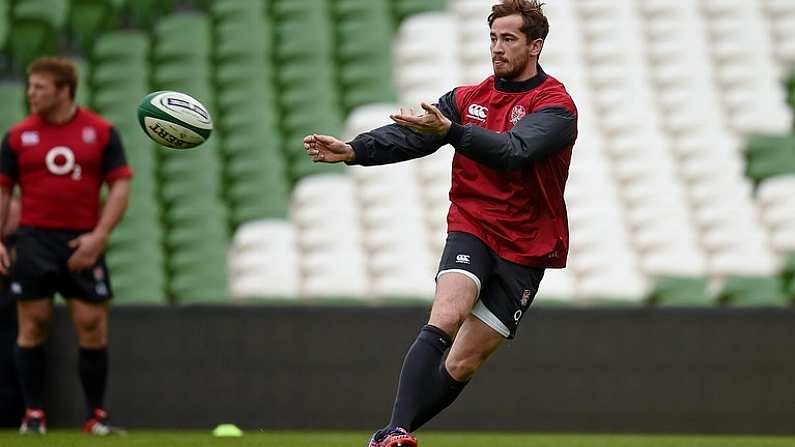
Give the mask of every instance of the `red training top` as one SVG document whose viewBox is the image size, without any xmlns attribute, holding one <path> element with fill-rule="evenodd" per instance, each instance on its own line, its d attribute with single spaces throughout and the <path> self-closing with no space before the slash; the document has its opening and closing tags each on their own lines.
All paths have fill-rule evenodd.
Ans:
<svg viewBox="0 0 795 447">
<path fill-rule="evenodd" d="M 21 189 L 21 214 L 20 225 L 59 230 L 92 230 L 98 222 L 100 206 L 99 201 L 101 185 L 105 182 L 111 183 L 118 179 L 132 177 L 132 172 L 127 163 L 119 136 L 111 124 L 96 114 L 84 108 L 79 108 L 69 122 L 57 125 L 46 122 L 37 114 L 32 114 L 10 129 L 3 140 L 0 150 L 0 185 L 11 187 L 18 182 Z"/>
<path fill-rule="evenodd" d="M 562 268 L 566 266 L 569 244 L 568 224 L 564 193 L 574 143 L 577 136 L 577 110 L 571 98 L 559 81 L 545 73 L 539 65 L 537 76 L 525 81 L 513 82 L 491 76 L 478 85 L 459 87 L 441 97 L 438 104 L 439 110 L 453 122 L 448 133 L 444 137 L 418 133 L 395 124 L 379 128 L 359 135 L 350 143 L 355 153 L 355 163 L 367 166 L 398 162 L 427 155 L 448 142 L 455 148 L 452 170 L 451 205 L 448 216 L 448 231 L 469 233 L 479 238 L 500 257 L 518 264 L 541 268 Z"/>
</svg>

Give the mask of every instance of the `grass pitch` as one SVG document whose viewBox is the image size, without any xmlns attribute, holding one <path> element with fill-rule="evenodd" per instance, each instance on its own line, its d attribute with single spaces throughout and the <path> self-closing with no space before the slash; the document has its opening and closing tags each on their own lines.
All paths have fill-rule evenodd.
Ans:
<svg viewBox="0 0 795 447">
<path fill-rule="evenodd" d="M 333 432 L 245 432 L 241 438 L 214 438 L 207 432 L 177 432 L 133 431 L 126 437 L 102 438 L 91 437 L 74 431 L 53 431 L 42 437 L 22 436 L 11 430 L 0 431 L 0 447 L 108 447 L 273 447 L 365 447 L 369 433 Z M 421 447 L 790 447 L 795 446 L 795 437 L 738 437 L 716 436 L 657 436 L 635 435 L 553 435 L 486 433 L 457 433 L 419 432 L 418 437 Z"/>
</svg>

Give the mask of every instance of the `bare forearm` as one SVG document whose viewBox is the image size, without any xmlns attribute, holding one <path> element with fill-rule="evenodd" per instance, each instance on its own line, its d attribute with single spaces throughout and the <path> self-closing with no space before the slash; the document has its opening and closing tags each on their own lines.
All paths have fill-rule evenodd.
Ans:
<svg viewBox="0 0 795 447">
<path fill-rule="evenodd" d="M 0 237 L 5 236 L 5 231 L 7 223 L 12 194 L 12 189 L 6 186 L 0 186 Z"/>
<path fill-rule="evenodd" d="M 94 230 L 94 232 L 106 238 L 110 235 L 110 233 L 122 218 L 128 205 L 129 197 L 129 180 L 125 179 L 118 179 L 110 187 L 109 193 L 104 206 L 98 223 Z"/>
</svg>

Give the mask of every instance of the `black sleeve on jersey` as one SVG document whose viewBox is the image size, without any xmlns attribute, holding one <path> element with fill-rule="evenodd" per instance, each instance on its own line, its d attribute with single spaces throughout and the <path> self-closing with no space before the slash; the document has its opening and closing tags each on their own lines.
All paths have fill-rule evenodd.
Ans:
<svg viewBox="0 0 795 447">
<path fill-rule="evenodd" d="M 348 164 L 356 164 L 366 166 L 389 164 L 421 157 L 433 153 L 446 143 L 444 137 L 420 133 L 397 124 L 391 124 L 360 134 L 350 143 L 355 153 L 355 160 Z M 455 123 L 460 123 L 460 117 L 455 104 L 455 89 L 440 98 L 439 103 L 435 105 L 449 119 Z"/>
<path fill-rule="evenodd" d="M 127 165 L 126 157 L 123 148 L 120 137 L 115 128 L 111 128 L 109 140 L 103 153 L 102 168 L 103 173 L 107 173 L 117 168 Z"/>
<path fill-rule="evenodd" d="M 11 147 L 8 134 L 6 134 L 2 141 L 2 145 L 0 148 L 0 173 L 16 181 L 19 177 L 19 169 L 16 155 Z"/>
<path fill-rule="evenodd" d="M 550 107 L 524 116 L 509 132 L 499 133 L 472 125 L 452 124 L 446 139 L 457 151 L 471 159 L 497 170 L 512 170 L 525 168 L 534 161 L 551 155 L 573 144 L 576 137 L 577 118 L 563 107 Z"/>
</svg>

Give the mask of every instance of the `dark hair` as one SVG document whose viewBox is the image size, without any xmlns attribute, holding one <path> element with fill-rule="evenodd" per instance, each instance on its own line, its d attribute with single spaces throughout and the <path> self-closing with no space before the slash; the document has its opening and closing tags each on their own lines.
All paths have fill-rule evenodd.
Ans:
<svg viewBox="0 0 795 447">
<path fill-rule="evenodd" d="M 28 67 L 27 71 L 28 75 L 35 74 L 47 74 L 52 76 L 56 87 L 61 88 L 65 86 L 69 87 L 70 91 L 70 98 L 74 100 L 78 82 L 78 71 L 76 65 L 70 60 L 64 58 L 50 57 L 42 57 L 32 62 Z"/>
<path fill-rule="evenodd" d="M 546 39 L 549 32 L 549 23 L 542 10 L 543 3 L 541 3 L 537 0 L 503 0 L 501 4 L 493 5 L 491 14 L 488 17 L 488 23 L 491 28 L 495 19 L 512 15 L 520 15 L 523 20 L 523 25 L 520 30 L 526 35 L 529 43 L 537 39 Z"/>
</svg>

